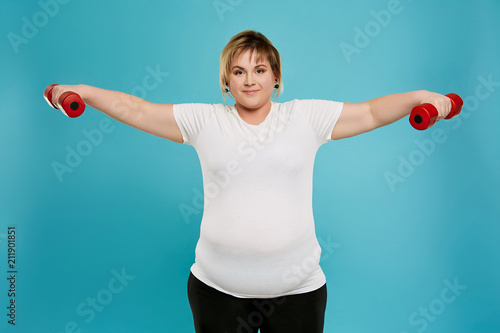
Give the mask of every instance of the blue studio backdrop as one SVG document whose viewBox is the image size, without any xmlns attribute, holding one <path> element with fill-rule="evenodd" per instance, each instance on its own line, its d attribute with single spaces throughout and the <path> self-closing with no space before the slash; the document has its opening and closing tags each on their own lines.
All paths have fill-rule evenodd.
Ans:
<svg viewBox="0 0 500 333">
<path fill-rule="evenodd" d="M 323 250 L 320 263 L 327 277 L 329 295 L 324 332 L 343 333 L 500 332 L 500 190 L 500 111 L 500 1 L 399 0 L 307 1 L 220 0 L 190 1 L 5 0 L 0 4 L 0 88 L 0 259 L 0 331 L 29 333 L 160 332 L 194 332 L 185 286 L 199 233 L 203 195 L 201 169 L 195 150 L 125 126 L 89 106 L 80 118 L 72 119 L 49 107 L 41 95 L 48 84 L 85 84 L 126 92 L 156 103 L 223 103 L 218 82 L 220 52 L 232 35 L 251 28 L 265 34 L 281 52 L 284 89 L 277 102 L 308 98 L 360 102 L 388 94 L 424 89 L 442 93 L 457 92 L 465 101 L 461 115 L 422 132 L 412 128 L 406 118 L 392 125 L 352 138 L 323 144 L 316 157 L 313 200 L 317 235 Z"/>
</svg>

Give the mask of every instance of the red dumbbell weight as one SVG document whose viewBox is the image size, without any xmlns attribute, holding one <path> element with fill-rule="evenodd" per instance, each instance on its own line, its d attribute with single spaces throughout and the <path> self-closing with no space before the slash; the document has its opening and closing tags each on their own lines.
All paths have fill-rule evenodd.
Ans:
<svg viewBox="0 0 500 333">
<path fill-rule="evenodd" d="M 418 130 L 424 130 L 434 125 L 438 116 L 438 112 L 434 105 L 428 103 L 424 103 L 413 108 L 410 115 L 410 122 L 413 127 Z M 450 94 L 444 95 L 450 98 L 452 105 L 450 113 L 444 119 L 450 119 L 460 114 L 463 104 L 462 98 L 458 95 L 453 93 L 448 93 Z"/>
<path fill-rule="evenodd" d="M 84 112 L 85 104 L 80 96 L 74 92 L 68 91 L 61 94 L 58 99 L 57 104 L 61 106 L 62 110 L 61 111 L 67 116 L 72 118 L 80 116 Z M 49 104 L 51 106 L 56 109 L 60 108 L 52 103 L 52 89 L 58 84 L 52 84 L 47 87 L 44 92 L 44 97 Z"/>
</svg>

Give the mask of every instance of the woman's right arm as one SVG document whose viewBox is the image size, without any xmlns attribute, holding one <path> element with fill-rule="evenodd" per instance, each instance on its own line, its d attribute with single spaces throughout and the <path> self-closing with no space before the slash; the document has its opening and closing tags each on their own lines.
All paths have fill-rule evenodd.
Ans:
<svg viewBox="0 0 500 333">
<path fill-rule="evenodd" d="M 152 103 L 138 97 L 118 91 L 107 90 L 87 85 L 56 85 L 52 91 L 52 102 L 56 105 L 59 96 L 66 91 L 72 91 L 80 95 L 84 102 L 88 105 L 123 123 L 146 132 L 175 142 L 182 143 L 183 139 L 174 117 L 173 110 L 173 104 L 162 104 Z"/>
</svg>

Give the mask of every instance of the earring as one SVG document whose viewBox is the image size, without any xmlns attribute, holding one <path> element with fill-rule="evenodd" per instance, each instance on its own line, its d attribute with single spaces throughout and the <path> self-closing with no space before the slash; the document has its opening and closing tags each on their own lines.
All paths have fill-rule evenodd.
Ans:
<svg viewBox="0 0 500 333">
<path fill-rule="evenodd" d="M 279 89 L 279 85 L 277 82 L 274 87 L 275 89 Z"/>
<path fill-rule="evenodd" d="M 226 86 L 225 91 L 227 93 L 229 93 L 229 90 Z"/>
</svg>

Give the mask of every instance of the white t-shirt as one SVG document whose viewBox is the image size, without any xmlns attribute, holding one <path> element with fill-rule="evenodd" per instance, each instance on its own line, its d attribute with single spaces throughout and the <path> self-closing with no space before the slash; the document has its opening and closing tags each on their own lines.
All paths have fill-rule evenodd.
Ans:
<svg viewBox="0 0 500 333">
<path fill-rule="evenodd" d="M 270 113 L 260 125 L 251 125 L 241 119 L 235 107 L 221 104 L 174 104 L 174 115 L 183 137 L 184 143 L 194 146 L 198 154 L 202 169 L 205 201 L 200 236 L 196 249 L 196 260 L 190 271 L 202 282 L 222 292 L 241 298 L 268 298 L 314 291 L 325 284 L 325 277 L 319 265 L 321 249 L 316 237 L 312 209 L 312 180 L 315 155 L 321 145 L 330 140 L 333 129 L 342 111 L 343 103 L 323 100 L 295 100 L 285 103 L 272 102 Z"/>
</svg>

